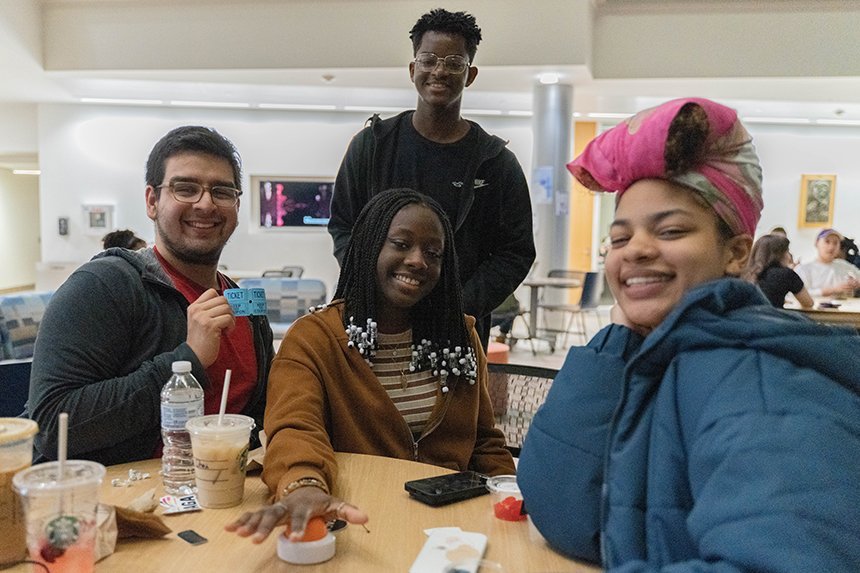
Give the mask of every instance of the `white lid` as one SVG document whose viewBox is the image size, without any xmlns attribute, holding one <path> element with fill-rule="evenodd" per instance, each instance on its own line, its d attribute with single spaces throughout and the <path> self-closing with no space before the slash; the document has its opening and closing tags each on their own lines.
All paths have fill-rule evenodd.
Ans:
<svg viewBox="0 0 860 573">
<path fill-rule="evenodd" d="M 0 418 L 0 445 L 16 442 L 33 437 L 38 431 L 38 424 L 33 420 L 21 418 Z"/>
<path fill-rule="evenodd" d="M 172 364 L 172 371 L 175 373 L 186 373 L 191 372 L 192 368 L 190 361 L 174 361 Z"/>
<path fill-rule="evenodd" d="M 318 540 L 305 542 L 299 541 L 294 542 L 289 540 L 283 533 L 278 537 L 277 550 L 278 557 L 284 561 L 295 564 L 315 564 L 324 562 L 332 558 L 335 553 L 335 536 L 328 532 L 326 536 Z"/>
</svg>

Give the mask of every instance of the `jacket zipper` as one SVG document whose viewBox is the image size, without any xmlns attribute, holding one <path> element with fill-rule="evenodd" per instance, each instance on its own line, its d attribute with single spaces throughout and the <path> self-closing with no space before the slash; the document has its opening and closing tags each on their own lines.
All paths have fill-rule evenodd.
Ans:
<svg viewBox="0 0 860 573">
<path fill-rule="evenodd" d="M 449 406 L 453 388 L 447 394 L 443 394 L 443 401 L 442 411 L 432 426 L 428 429 L 416 440 L 402 415 L 401 414 L 401 419 L 409 437 L 410 442 L 412 443 L 413 455 L 413 461 L 419 461 L 419 442 L 435 430 L 441 423 Z"/>
</svg>

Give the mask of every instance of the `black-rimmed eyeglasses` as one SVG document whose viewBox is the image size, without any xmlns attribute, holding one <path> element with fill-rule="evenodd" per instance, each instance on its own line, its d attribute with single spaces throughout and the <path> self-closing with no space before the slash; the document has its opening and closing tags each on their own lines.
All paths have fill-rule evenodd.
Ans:
<svg viewBox="0 0 860 573">
<path fill-rule="evenodd" d="M 443 62 L 443 66 L 446 71 L 450 73 L 457 74 L 463 73 L 469 66 L 469 61 L 461 55 L 452 54 L 442 58 L 431 52 L 422 52 L 417 55 L 414 61 L 420 71 L 425 72 L 431 72 L 435 70 L 439 62 Z"/>
<path fill-rule="evenodd" d="M 212 201 L 217 207 L 233 207 L 237 205 L 239 198 L 243 192 L 230 186 L 207 186 L 194 182 L 175 182 L 158 186 L 158 189 L 169 188 L 172 195 L 178 202 L 193 204 L 198 202 L 202 198 L 204 191 L 208 190 Z"/>
</svg>

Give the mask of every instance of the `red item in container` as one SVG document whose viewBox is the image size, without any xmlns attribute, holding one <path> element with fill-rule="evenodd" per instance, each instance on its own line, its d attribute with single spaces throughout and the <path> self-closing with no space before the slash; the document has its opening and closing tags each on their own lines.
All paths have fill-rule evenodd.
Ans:
<svg viewBox="0 0 860 573">
<path fill-rule="evenodd" d="M 508 521 L 518 521 L 526 519 L 526 515 L 522 515 L 522 509 L 523 501 L 512 496 L 509 496 L 494 505 L 494 513 L 497 518 Z"/>
</svg>

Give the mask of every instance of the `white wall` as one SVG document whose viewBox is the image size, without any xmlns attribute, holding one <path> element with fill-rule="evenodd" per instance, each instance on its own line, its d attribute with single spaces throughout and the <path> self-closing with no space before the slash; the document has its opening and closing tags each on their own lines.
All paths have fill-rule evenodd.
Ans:
<svg viewBox="0 0 860 573">
<path fill-rule="evenodd" d="M 148 241 L 154 241 L 154 229 L 144 210 L 144 164 L 153 144 L 170 129 L 183 124 L 199 124 L 213 127 L 233 141 L 243 158 L 243 189 L 248 189 L 250 175 L 334 176 L 350 139 L 363 125 L 369 114 L 248 111 L 47 104 L 39 108 L 39 131 L 41 175 L 41 226 L 43 230 L 42 256 L 44 261 L 84 261 L 100 250 L 100 237 L 85 235 L 82 204 L 115 204 L 115 227 L 131 228 Z M 253 220 L 249 201 L 242 202 L 238 229 L 222 254 L 222 262 L 234 270 L 258 270 L 292 264 L 305 266 L 305 276 L 322 278 L 332 293 L 339 269 L 333 256 L 330 237 L 324 228 L 271 232 L 261 231 Z M 480 118 L 480 123 L 489 131 L 511 141 L 510 145 L 528 174 L 532 144 L 530 119 L 526 118 Z M 57 217 L 70 217 L 70 234 L 63 238 L 57 234 Z"/>
<path fill-rule="evenodd" d="M 39 210 L 38 177 L 12 174 L 9 170 L 0 168 L 0 245 L 6 245 L 0 251 L 0 290 L 30 286 L 35 284 L 35 264 L 39 259 Z"/>
<path fill-rule="evenodd" d="M 775 226 L 784 226 L 788 232 L 792 253 L 804 263 L 814 259 L 816 254 L 814 243 L 820 229 L 798 229 L 801 179 L 803 174 L 836 174 L 834 227 L 846 236 L 860 239 L 860 146 L 860 128 L 838 127 L 797 127 L 752 125 L 748 128 L 752 135 L 763 166 L 764 208 L 757 235 L 766 233 Z"/>
</svg>

